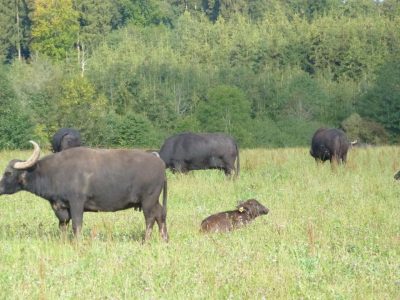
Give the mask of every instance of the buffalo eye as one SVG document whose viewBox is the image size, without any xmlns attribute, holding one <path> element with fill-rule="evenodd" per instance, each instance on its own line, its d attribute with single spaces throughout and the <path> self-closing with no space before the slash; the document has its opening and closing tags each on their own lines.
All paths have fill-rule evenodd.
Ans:
<svg viewBox="0 0 400 300">
<path fill-rule="evenodd" d="M 12 172 L 8 171 L 7 170 L 4 174 L 4 176 L 8 177 L 12 175 Z"/>
</svg>

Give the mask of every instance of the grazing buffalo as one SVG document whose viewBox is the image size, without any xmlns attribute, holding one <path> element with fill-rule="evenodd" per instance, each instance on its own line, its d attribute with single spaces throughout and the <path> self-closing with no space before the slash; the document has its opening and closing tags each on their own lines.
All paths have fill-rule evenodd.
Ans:
<svg viewBox="0 0 400 300">
<path fill-rule="evenodd" d="M 312 157 L 314 157 L 317 162 L 329 160 L 332 164 L 332 162 L 341 163 L 339 162 L 345 163 L 347 158 L 347 153 L 349 148 L 352 144 L 357 142 L 349 143 L 349 142 L 345 134 L 342 130 L 338 129 L 331 129 L 319 128 L 314 134 L 312 138 L 311 145 L 310 153 Z"/>
<path fill-rule="evenodd" d="M 59 221 L 59 226 L 64 232 L 71 218 L 73 231 L 76 237 L 82 228 L 83 212 L 112 212 L 132 208 L 143 211 L 146 225 L 145 240 L 150 237 L 155 220 L 159 227 L 161 237 L 166 241 L 168 240 L 166 223 L 167 185 L 165 173 L 165 165 L 162 160 L 149 153 L 138 150 L 122 150 L 94 149 L 79 147 L 49 155 L 39 160 L 40 148 L 35 142 L 31 141 L 34 146 L 33 155 L 26 161 L 14 160 L 10 161 L 0 181 L 0 195 L 11 194 L 24 190 L 48 200 Z M 163 188 L 163 205 L 159 205 L 159 196 Z"/>
<path fill-rule="evenodd" d="M 203 220 L 201 224 L 201 232 L 226 232 L 243 226 L 249 223 L 254 219 L 259 216 L 268 214 L 269 209 L 264 206 L 254 199 L 250 199 L 238 205 L 236 210 L 223 212 L 212 215 Z"/>
<path fill-rule="evenodd" d="M 238 147 L 233 138 L 221 133 L 181 133 L 167 138 L 160 150 L 159 154 L 166 164 L 166 167 L 174 171 L 185 173 L 191 170 L 210 169 L 216 169 L 223 170 L 226 175 L 231 175 L 233 170 L 238 177 L 240 168 Z M 235 168 L 235 159 L 236 161 L 236 171 Z"/>
<path fill-rule="evenodd" d="M 80 134 L 77 130 L 70 128 L 60 128 L 54 135 L 52 139 L 52 151 L 55 152 L 59 152 L 68 149 L 68 148 L 77 147 L 81 146 L 81 138 Z"/>
</svg>

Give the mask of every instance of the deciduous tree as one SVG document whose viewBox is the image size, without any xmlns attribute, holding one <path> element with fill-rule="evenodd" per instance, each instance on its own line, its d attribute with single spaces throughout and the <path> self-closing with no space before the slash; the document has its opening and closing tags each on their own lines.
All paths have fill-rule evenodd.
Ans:
<svg viewBox="0 0 400 300">
<path fill-rule="evenodd" d="M 34 3 L 34 10 L 32 16 L 32 39 L 32 50 L 37 53 L 46 55 L 55 59 L 65 59 L 68 53 L 73 49 L 77 41 L 79 29 L 78 17 L 78 13 L 73 7 L 72 0 L 55 0 L 51 1 L 43 0 L 36 0 Z"/>
</svg>

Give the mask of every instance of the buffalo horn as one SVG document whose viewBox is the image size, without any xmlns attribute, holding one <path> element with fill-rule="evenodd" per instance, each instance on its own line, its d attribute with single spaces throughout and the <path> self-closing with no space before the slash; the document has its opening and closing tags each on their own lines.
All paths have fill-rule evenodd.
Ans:
<svg viewBox="0 0 400 300">
<path fill-rule="evenodd" d="M 33 144 L 34 148 L 33 154 L 31 156 L 28 160 L 21 162 L 16 162 L 13 167 L 15 169 L 24 170 L 22 169 L 27 169 L 35 165 L 40 156 L 40 149 L 39 145 L 35 142 L 34 141 L 30 141 L 31 144 Z"/>
</svg>

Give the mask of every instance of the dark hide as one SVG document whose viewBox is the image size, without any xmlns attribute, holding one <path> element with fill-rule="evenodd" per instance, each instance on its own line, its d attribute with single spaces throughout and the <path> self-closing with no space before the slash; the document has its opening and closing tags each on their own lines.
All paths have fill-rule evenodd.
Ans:
<svg viewBox="0 0 400 300">
<path fill-rule="evenodd" d="M 225 232 L 230 231 L 248 224 L 254 219 L 259 216 L 268 214 L 269 210 L 264 206 L 254 199 L 250 199 L 238 205 L 236 210 L 223 212 L 212 215 L 203 220 L 201 224 L 201 232 Z"/>
<path fill-rule="evenodd" d="M 168 138 L 164 143 L 159 152 L 160 156 L 166 164 L 166 167 L 170 168 L 173 172 L 177 172 L 186 173 L 191 170 L 212 169 L 216 169 L 223 170 L 226 175 L 231 175 L 233 170 L 238 177 L 240 168 L 239 157 L 239 153 L 237 144 L 232 137 L 219 133 L 205 133 L 201 134 L 189 133 L 181 133 Z M 236 161 L 236 171 L 235 168 L 235 159 Z"/>
<path fill-rule="evenodd" d="M 163 161 L 152 154 L 137 150 L 121 150 L 93 149 L 83 147 L 79 147 L 49 155 L 37 161 L 33 166 L 26 169 L 19 170 L 13 167 L 18 160 L 14 160 L 9 163 L 0 182 L 0 194 L 12 194 L 24 190 L 48 200 L 58 219 L 60 228 L 64 230 L 71 219 L 75 236 L 80 233 L 84 212 L 113 212 L 130 208 L 143 210 L 146 224 L 145 241 L 150 237 L 153 225 L 157 222 L 163 239 L 167 242 L 168 238 L 166 223 L 167 185 L 165 173 L 165 165 Z M 159 203 L 159 196 L 163 188 L 163 207 Z"/>
<path fill-rule="evenodd" d="M 400 171 L 399 171 L 394 175 L 394 179 L 396 180 L 400 180 Z"/>
<path fill-rule="evenodd" d="M 342 130 L 336 129 L 329 129 L 319 128 L 312 137 L 310 153 L 312 157 L 314 157 L 317 162 L 321 161 L 324 162 L 328 159 L 332 164 L 332 162 L 341 163 L 345 163 L 347 159 L 347 154 L 348 150 L 351 145 L 348 140 L 345 134 Z"/>
<path fill-rule="evenodd" d="M 60 152 L 60 151 L 68 149 L 68 148 L 77 147 L 81 146 L 81 138 L 80 134 L 77 130 L 70 128 L 60 128 L 54 135 L 52 139 L 52 151 L 55 152 Z"/>
</svg>

